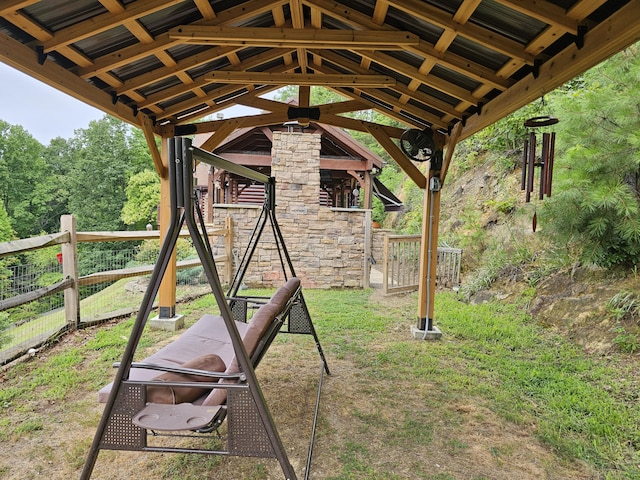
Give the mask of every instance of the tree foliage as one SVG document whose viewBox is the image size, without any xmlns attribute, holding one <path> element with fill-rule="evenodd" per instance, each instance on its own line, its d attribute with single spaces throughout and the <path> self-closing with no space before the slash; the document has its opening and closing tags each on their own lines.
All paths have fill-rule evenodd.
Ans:
<svg viewBox="0 0 640 480">
<path fill-rule="evenodd" d="M 147 223 L 156 224 L 158 215 L 158 206 L 160 199 L 160 181 L 156 171 L 146 169 L 132 176 L 129 181 L 126 188 L 126 194 L 127 200 L 122 209 L 122 219 L 126 225 L 132 225 L 137 229 L 143 229 Z"/>
<path fill-rule="evenodd" d="M 44 147 L 27 132 L 23 127 L 9 124 L 0 120 L 0 194 L 4 208 L 10 219 L 12 227 L 21 238 L 38 232 L 35 226 L 46 208 L 42 201 L 38 187 L 47 177 L 47 170 L 43 155 Z"/>
<path fill-rule="evenodd" d="M 142 152 L 134 142 L 140 142 L 139 137 L 132 136 L 130 127 L 113 117 L 106 116 L 99 120 L 90 122 L 88 128 L 76 131 L 76 135 L 71 143 L 72 167 L 69 184 L 69 211 L 77 217 L 78 228 L 82 230 L 125 230 L 125 225 L 121 218 L 122 209 L 126 201 L 126 186 L 131 177 L 142 170 L 152 168 L 152 163 L 148 152 Z"/>
<path fill-rule="evenodd" d="M 563 146 L 557 165 L 553 197 L 544 204 L 551 237 L 558 243 L 578 246 L 582 252 L 582 261 L 603 266 L 633 265 L 640 261 L 640 111 L 640 57 L 637 44 L 584 74 L 578 88 L 569 88 L 557 95 L 555 109 L 563 114 L 558 128 L 558 138 Z"/>
</svg>

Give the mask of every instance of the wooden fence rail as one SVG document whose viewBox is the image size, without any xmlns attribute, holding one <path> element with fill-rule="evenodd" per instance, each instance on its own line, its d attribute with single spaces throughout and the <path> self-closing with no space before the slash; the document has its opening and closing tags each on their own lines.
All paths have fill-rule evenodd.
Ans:
<svg viewBox="0 0 640 480">
<path fill-rule="evenodd" d="M 419 264 L 421 245 L 421 235 L 386 235 L 384 239 L 383 262 L 383 294 L 389 294 L 417 290 L 419 283 Z M 438 246 L 436 282 L 441 286 L 449 286 L 455 288 L 459 286 L 462 249 Z"/>
<path fill-rule="evenodd" d="M 115 281 L 125 278 L 143 276 L 151 273 L 154 265 L 146 265 L 99 272 L 80 277 L 78 273 L 78 253 L 76 248 L 78 243 L 95 242 L 134 241 L 160 238 L 160 231 L 91 232 L 75 232 L 75 221 L 71 215 L 64 215 L 61 219 L 61 232 L 59 233 L 0 243 L 0 258 L 57 245 L 61 245 L 62 249 L 59 259 L 62 264 L 63 279 L 59 282 L 8 298 L 0 299 L 0 312 L 44 298 L 60 292 L 64 292 L 64 321 L 60 331 L 78 328 L 81 323 L 81 317 L 79 297 L 79 287 Z M 224 228 L 207 228 L 208 237 L 221 236 L 225 238 L 225 254 L 216 256 L 215 262 L 224 268 L 225 278 L 231 278 L 233 273 L 233 258 L 230 254 L 233 250 L 233 223 L 229 217 L 225 222 Z M 13 349 L 11 354 L 12 358 L 27 351 L 43 335 L 36 335 L 30 344 L 29 339 L 20 344 L 20 351 Z M 193 268 L 201 265 L 200 259 L 177 261 L 177 270 Z M 0 347 L 0 365 L 9 360 Z M 189 231 L 182 231 L 180 237 L 189 237 Z M 121 312 L 115 311 L 112 316 L 119 316 Z M 102 320 L 109 318 L 108 314 L 101 316 Z M 52 334 L 48 331 L 47 337 Z"/>
</svg>

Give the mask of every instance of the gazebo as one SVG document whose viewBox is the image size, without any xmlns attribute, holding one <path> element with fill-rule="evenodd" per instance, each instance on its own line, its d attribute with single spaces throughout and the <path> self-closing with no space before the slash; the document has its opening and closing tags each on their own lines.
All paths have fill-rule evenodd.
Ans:
<svg viewBox="0 0 640 480">
<path fill-rule="evenodd" d="M 213 152 L 237 164 L 251 168 L 267 175 L 271 174 L 273 147 L 273 132 L 318 134 L 321 138 L 319 157 L 320 180 L 321 188 L 318 201 L 321 205 L 329 207 L 354 208 L 362 207 L 370 209 L 372 205 L 372 197 L 377 196 L 383 204 L 386 211 L 396 211 L 402 209 L 402 202 L 390 192 L 376 176 L 384 166 L 384 160 L 369 149 L 365 148 L 340 128 L 313 122 L 303 127 L 296 122 L 288 122 L 282 125 L 242 128 L 237 130 L 213 151 Z M 210 204 L 262 204 L 264 200 L 264 189 L 259 185 L 241 176 L 202 164 L 197 167 L 196 173 L 198 184 L 205 193 L 205 211 L 210 212 Z M 205 142 L 209 135 L 203 134 L 196 138 L 196 143 Z"/>
<path fill-rule="evenodd" d="M 171 137 L 211 133 L 203 147 L 212 152 L 237 129 L 314 120 L 327 125 L 369 132 L 425 193 L 420 290 L 417 312 L 417 329 L 427 332 L 432 329 L 440 194 L 456 143 L 541 96 L 640 39 L 640 3 L 636 0 L 547 0 L 532 2 L 517 0 L 232 0 L 77 0 L 12 0 L 0 4 L 0 61 L 143 130 L 162 183 L 162 205 L 168 206 L 168 142 Z M 439 155 L 427 163 L 426 175 L 395 143 L 408 128 L 432 137 Z M 175 314 L 175 270 L 171 268 L 160 290 L 160 315 L 169 318 Z M 246 105 L 268 112 L 241 118 L 194 122 L 233 105 Z M 396 128 L 340 115 L 370 108 L 401 122 L 406 128 Z M 298 107 L 267 99 L 261 95 L 285 85 L 300 85 Z M 316 85 L 332 88 L 349 100 L 330 104 L 310 105 L 310 87 Z M 168 208 L 161 208 L 161 228 L 168 223 Z M 161 138 L 161 148 L 156 148 L 156 137 Z"/>
</svg>

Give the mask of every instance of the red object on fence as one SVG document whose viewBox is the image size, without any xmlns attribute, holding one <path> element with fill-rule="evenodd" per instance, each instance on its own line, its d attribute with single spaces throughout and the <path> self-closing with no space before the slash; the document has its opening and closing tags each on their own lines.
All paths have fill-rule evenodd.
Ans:
<svg viewBox="0 0 640 480">
<path fill-rule="evenodd" d="M 63 259 L 62 257 L 62 253 L 57 253 L 56 256 L 57 260 L 59 264 L 62 264 Z"/>
</svg>

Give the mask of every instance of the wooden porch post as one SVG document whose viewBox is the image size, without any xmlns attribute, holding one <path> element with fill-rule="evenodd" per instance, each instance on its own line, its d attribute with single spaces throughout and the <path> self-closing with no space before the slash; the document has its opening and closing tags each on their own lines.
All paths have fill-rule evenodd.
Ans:
<svg viewBox="0 0 640 480">
<path fill-rule="evenodd" d="M 433 326 L 435 296 L 436 286 L 436 273 L 439 219 L 440 213 L 440 170 L 434 170 L 430 168 L 427 177 L 427 188 L 424 192 L 424 201 L 420 263 L 418 310 L 418 327 L 412 331 L 415 338 L 437 338 L 441 335 L 439 330 Z"/>
<path fill-rule="evenodd" d="M 159 306 L 158 319 L 171 319 L 175 317 L 176 291 L 176 252 L 174 248 L 165 274 L 162 280 L 159 290 Z M 170 190 L 168 174 L 161 176 L 161 194 L 159 215 L 160 243 L 162 243 L 166 235 L 171 218 L 170 199 Z M 168 138 L 163 137 L 161 143 L 161 156 L 163 165 L 167 166 L 169 153 L 168 152 Z M 164 171 L 167 171 L 165 167 Z"/>
<path fill-rule="evenodd" d="M 63 277 L 73 279 L 73 287 L 64 289 L 64 300 L 65 318 L 68 325 L 73 329 L 77 329 L 80 322 L 80 300 L 78 280 L 79 279 L 78 268 L 77 246 L 76 223 L 76 218 L 72 215 L 61 215 L 61 231 L 68 231 L 70 234 L 70 242 L 62 244 L 61 248 L 62 254 Z"/>
<path fill-rule="evenodd" d="M 458 122 L 446 141 L 445 148 L 446 152 L 439 170 L 432 169 L 433 161 L 429 162 L 429 170 L 427 176 L 427 187 L 425 191 L 422 227 L 422 239 L 421 246 L 418 309 L 418 326 L 412 330 L 414 338 L 431 339 L 440 338 L 441 332 L 433 324 L 436 287 L 437 257 L 440 211 L 440 193 L 460 134 L 462 130 L 462 122 Z M 445 143 L 441 137 L 436 136 L 436 143 Z"/>
</svg>

